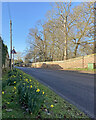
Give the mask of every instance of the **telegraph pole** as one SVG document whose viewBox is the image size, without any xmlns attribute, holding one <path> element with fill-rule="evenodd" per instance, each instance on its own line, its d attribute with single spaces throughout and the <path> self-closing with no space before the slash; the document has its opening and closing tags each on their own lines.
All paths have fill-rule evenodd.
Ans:
<svg viewBox="0 0 96 120">
<path fill-rule="evenodd" d="M 10 68 L 12 71 L 12 21 L 10 19 Z"/>
</svg>

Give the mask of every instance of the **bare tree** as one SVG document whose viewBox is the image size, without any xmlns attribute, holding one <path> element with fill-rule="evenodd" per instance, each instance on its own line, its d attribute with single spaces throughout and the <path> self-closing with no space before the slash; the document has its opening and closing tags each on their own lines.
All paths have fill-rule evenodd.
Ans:
<svg viewBox="0 0 96 120">
<path fill-rule="evenodd" d="M 22 60 L 23 55 L 22 52 L 17 52 L 15 56 L 14 56 L 16 60 Z"/>
<path fill-rule="evenodd" d="M 60 60 L 65 60 L 70 58 L 79 56 L 85 54 L 85 55 L 93 53 L 94 47 L 93 43 L 94 41 L 94 4 L 90 2 L 86 3 L 81 3 L 74 7 L 71 2 L 67 3 L 67 2 L 63 3 L 54 3 L 52 8 L 46 15 L 46 21 L 45 21 L 42 23 L 39 21 L 37 26 L 35 28 L 31 28 L 29 31 L 29 38 L 28 42 L 30 47 L 29 50 L 31 52 L 33 59 L 33 60 L 35 63 L 37 59 L 39 61 Z"/>
</svg>

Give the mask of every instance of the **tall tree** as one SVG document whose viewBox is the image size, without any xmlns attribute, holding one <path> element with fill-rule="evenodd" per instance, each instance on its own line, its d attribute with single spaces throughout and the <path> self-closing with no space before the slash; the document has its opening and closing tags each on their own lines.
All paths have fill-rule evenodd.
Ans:
<svg viewBox="0 0 96 120">
<path fill-rule="evenodd" d="M 64 2 L 66 3 L 54 3 L 52 8 L 46 15 L 46 21 L 44 21 L 42 25 L 39 21 L 39 25 L 34 28 L 30 29 L 29 34 L 29 43 L 31 52 L 33 55 L 34 60 L 35 62 L 37 58 L 39 60 L 37 61 L 58 60 L 65 60 L 70 58 L 79 56 L 84 54 L 85 55 L 93 53 L 94 31 L 94 7 L 93 3 L 81 3 L 76 6 L 72 6 L 72 5 L 71 1 L 70 3 Z"/>
</svg>

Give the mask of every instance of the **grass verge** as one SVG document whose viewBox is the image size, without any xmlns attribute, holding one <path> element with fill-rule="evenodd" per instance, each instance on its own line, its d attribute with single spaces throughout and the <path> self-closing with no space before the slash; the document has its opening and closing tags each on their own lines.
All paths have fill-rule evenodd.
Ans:
<svg viewBox="0 0 96 120">
<path fill-rule="evenodd" d="M 84 68 L 68 68 L 68 70 L 73 70 L 80 71 L 84 71 L 95 72 L 96 70 L 96 69 L 92 69 Z"/>
<path fill-rule="evenodd" d="M 5 118 L 40 118 L 38 119 L 48 118 L 52 119 L 57 118 L 63 118 L 61 119 L 70 118 L 76 118 L 89 119 L 87 115 L 86 115 L 73 105 L 66 101 L 51 90 L 47 87 L 40 83 L 36 80 L 34 79 L 29 75 L 25 73 L 20 70 L 16 70 L 19 72 L 17 73 L 23 74 L 23 76 L 30 80 L 31 79 L 35 86 L 45 93 L 46 99 L 45 98 L 44 103 L 41 107 L 37 115 L 36 115 L 31 112 L 30 114 L 27 109 L 23 108 L 25 107 L 21 105 L 19 101 L 20 98 L 19 97 L 17 88 L 14 92 L 14 87 L 12 86 L 8 86 L 7 83 L 8 77 L 8 73 L 4 74 L 3 79 L 3 84 L 2 88 L 4 93 L 2 96 L 2 117 Z M 20 81 L 14 86 L 18 87 L 20 85 Z"/>
</svg>

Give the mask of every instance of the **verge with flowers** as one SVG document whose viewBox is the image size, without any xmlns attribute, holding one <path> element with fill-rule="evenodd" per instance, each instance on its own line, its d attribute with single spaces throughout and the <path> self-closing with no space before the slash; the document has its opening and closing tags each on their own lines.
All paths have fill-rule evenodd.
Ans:
<svg viewBox="0 0 96 120">
<path fill-rule="evenodd" d="M 69 103 L 59 96 L 57 95 L 51 90 L 47 87 L 43 85 L 29 75 L 21 71 L 21 70 L 16 69 L 12 71 L 9 71 L 7 76 L 3 82 L 2 90 L 3 104 L 3 118 L 41 118 L 39 119 L 47 118 L 51 119 L 52 118 L 88 118 L 83 112 L 79 111 L 76 107 Z"/>
</svg>

